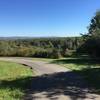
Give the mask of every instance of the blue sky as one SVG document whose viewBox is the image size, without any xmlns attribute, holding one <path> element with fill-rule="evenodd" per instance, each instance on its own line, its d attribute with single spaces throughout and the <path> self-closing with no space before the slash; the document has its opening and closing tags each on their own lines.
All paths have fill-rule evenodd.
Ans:
<svg viewBox="0 0 100 100">
<path fill-rule="evenodd" d="M 0 36 L 27 36 L 31 37 L 31 36 L 35 37 L 40 36 L 77 36 L 81 33 L 87 32 L 87 26 L 88 26 L 93 15 L 95 14 L 96 10 L 100 9 L 100 0 L 0 0 Z"/>
</svg>

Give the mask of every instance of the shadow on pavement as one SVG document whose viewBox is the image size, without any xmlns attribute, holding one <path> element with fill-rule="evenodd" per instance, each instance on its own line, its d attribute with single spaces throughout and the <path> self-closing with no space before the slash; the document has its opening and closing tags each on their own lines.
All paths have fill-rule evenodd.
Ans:
<svg viewBox="0 0 100 100">
<path fill-rule="evenodd" d="M 26 99 L 29 100 L 36 100 L 40 97 L 39 96 L 35 96 L 34 94 L 39 93 L 43 93 L 44 91 L 44 96 L 50 99 L 51 100 L 58 100 L 59 96 L 62 95 L 70 97 L 70 100 L 82 100 L 86 98 L 88 98 L 87 95 L 87 93 L 91 93 L 93 92 L 91 88 L 90 90 L 89 87 L 82 76 L 81 76 L 76 72 L 72 71 L 70 72 L 61 72 L 48 75 L 44 75 L 35 77 L 32 78 L 32 83 L 31 87 L 32 86 L 30 91 L 32 91 L 29 93 L 33 94 L 30 99 Z M 94 100 L 96 98 L 94 97 L 90 97 Z"/>
</svg>

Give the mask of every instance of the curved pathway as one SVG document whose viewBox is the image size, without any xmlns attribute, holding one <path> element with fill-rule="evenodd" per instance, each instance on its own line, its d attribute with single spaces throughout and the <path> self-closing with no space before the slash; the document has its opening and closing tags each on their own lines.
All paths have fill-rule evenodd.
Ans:
<svg viewBox="0 0 100 100">
<path fill-rule="evenodd" d="M 36 75 L 50 74 L 52 73 L 63 72 L 69 71 L 69 69 L 67 69 L 58 65 L 54 64 L 50 64 L 46 62 L 40 61 L 36 61 L 32 60 L 32 58 L 18 57 L 0 57 L 0 60 L 7 61 L 15 62 L 18 63 L 31 67 L 36 73 Z"/>
</svg>

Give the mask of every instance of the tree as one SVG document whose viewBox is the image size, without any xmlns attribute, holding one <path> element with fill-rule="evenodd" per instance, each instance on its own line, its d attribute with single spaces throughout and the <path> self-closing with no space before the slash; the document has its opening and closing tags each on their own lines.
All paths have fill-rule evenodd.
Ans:
<svg viewBox="0 0 100 100">
<path fill-rule="evenodd" d="M 88 35 L 92 36 L 96 36 L 99 35 L 100 37 L 100 11 L 97 11 L 95 16 L 91 19 L 91 22 L 89 27 L 89 31 Z"/>
<path fill-rule="evenodd" d="M 86 37 L 85 40 L 84 44 L 82 44 L 82 45 L 79 49 L 78 51 L 83 51 L 81 52 L 87 53 L 92 56 L 99 57 L 100 57 L 100 11 L 97 11 L 95 15 L 91 20 L 91 22 L 88 29 L 88 32 L 85 36 Z M 84 37 L 84 35 L 82 36 Z"/>
</svg>

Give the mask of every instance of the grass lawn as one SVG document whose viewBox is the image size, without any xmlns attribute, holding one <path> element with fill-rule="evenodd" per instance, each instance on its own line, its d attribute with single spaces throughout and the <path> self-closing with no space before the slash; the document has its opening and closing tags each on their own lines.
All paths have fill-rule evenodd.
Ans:
<svg viewBox="0 0 100 100">
<path fill-rule="evenodd" d="M 56 59 L 44 58 L 32 58 L 34 62 L 35 61 L 44 61 L 49 63 L 55 60 L 58 60 Z"/>
<path fill-rule="evenodd" d="M 8 62 L 0 61 L 0 100 L 21 100 L 21 99 L 24 95 L 26 91 L 28 88 L 30 80 L 30 76 L 31 78 L 33 73 L 30 68 L 24 66 L 24 65 Z"/>
<path fill-rule="evenodd" d="M 81 70 L 89 68 L 100 68 L 100 60 L 98 59 L 84 58 L 80 58 L 76 57 L 78 58 L 71 58 L 57 59 L 50 62 L 53 63 L 61 65 L 72 70 Z"/>
</svg>

